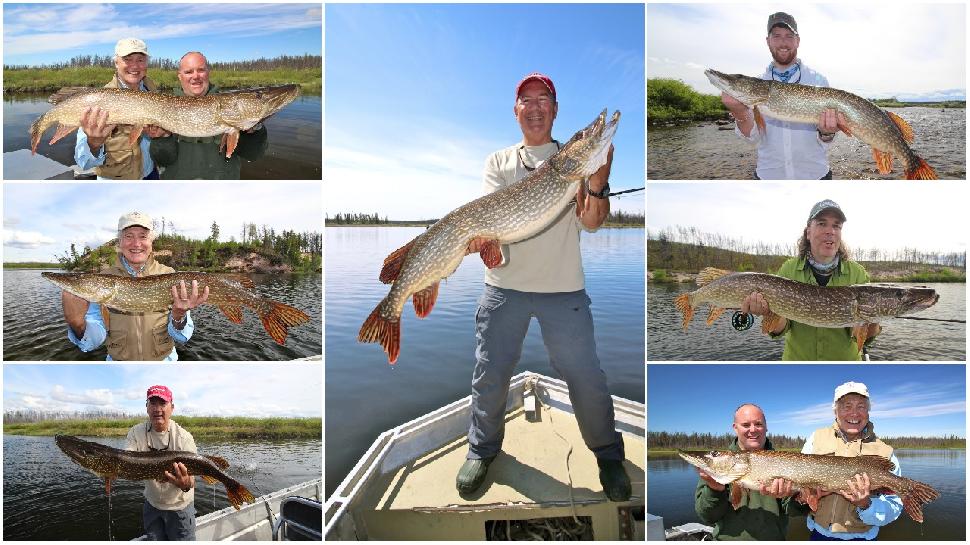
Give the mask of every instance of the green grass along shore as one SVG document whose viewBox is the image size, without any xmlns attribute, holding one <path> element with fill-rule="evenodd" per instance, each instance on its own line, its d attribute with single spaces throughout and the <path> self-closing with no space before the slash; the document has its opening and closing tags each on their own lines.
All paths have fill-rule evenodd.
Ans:
<svg viewBox="0 0 970 545">
<path fill-rule="evenodd" d="M 212 440 L 245 439 L 320 439 L 322 432 L 322 418 L 294 418 L 206 417 L 180 416 L 176 414 L 172 419 L 191 433 L 195 439 Z M 4 423 L 4 433 L 12 435 L 41 436 L 51 436 L 59 434 L 100 437 L 124 437 L 132 426 L 147 420 L 143 417 L 120 419 L 84 419 L 52 420 L 24 423 Z"/>
</svg>

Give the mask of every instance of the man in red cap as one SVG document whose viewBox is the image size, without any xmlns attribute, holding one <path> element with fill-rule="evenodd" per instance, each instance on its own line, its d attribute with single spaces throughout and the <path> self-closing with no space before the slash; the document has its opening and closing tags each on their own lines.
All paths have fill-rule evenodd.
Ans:
<svg viewBox="0 0 970 545">
<path fill-rule="evenodd" d="M 144 529 L 149 540 L 194 541 L 195 537 L 194 479 L 190 474 L 184 464 L 175 462 L 171 471 L 165 471 L 166 481 L 145 480 L 143 515 Z M 155 385 L 148 388 L 146 396 L 147 422 L 137 424 L 130 429 L 127 435 L 125 449 L 132 451 L 181 451 L 198 452 L 193 436 L 170 418 L 174 410 L 173 394 L 167 386 Z"/>
<path fill-rule="evenodd" d="M 631 496 L 631 484 L 622 463 L 625 458 L 621 435 L 615 430 L 613 404 L 596 351 L 590 301 L 585 291 L 580 246 L 580 232 L 597 230 L 609 214 L 609 177 L 613 151 L 611 146 L 606 164 L 579 187 L 575 212 L 567 210 L 543 232 L 527 240 L 502 247 L 503 265 L 486 271 L 485 287 L 476 316 L 476 364 L 473 375 L 471 423 L 468 436 L 469 451 L 455 483 L 460 493 L 471 494 L 483 484 L 489 465 L 500 451 L 503 439 L 505 409 L 509 382 L 520 357 L 522 346 L 532 316 L 537 317 L 552 366 L 566 382 L 583 439 L 598 460 L 600 480 L 608 499 L 625 502 Z M 555 85 L 547 75 L 533 72 L 517 83 L 513 111 L 523 135 L 522 142 L 495 152 L 487 159 L 484 175 L 484 189 L 487 194 L 519 181 L 560 150 L 561 144 L 551 136 L 558 109 Z M 473 239 L 468 251 L 478 252 L 487 239 Z"/>
</svg>

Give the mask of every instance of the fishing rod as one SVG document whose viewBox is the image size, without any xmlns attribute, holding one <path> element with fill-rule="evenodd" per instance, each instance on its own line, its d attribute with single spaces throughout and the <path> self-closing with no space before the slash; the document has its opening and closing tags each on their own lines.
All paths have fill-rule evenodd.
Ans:
<svg viewBox="0 0 970 545">
<path fill-rule="evenodd" d="M 616 196 L 643 190 L 645 189 L 645 187 L 641 187 L 641 188 L 630 189 L 621 191 L 613 192 L 609 193 L 608 196 L 613 197 L 611 196 Z"/>
</svg>

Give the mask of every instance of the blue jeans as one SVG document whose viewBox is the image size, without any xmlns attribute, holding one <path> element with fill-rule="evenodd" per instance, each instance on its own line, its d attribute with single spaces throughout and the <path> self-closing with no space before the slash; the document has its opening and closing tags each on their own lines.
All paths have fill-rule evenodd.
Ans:
<svg viewBox="0 0 970 545">
<path fill-rule="evenodd" d="M 809 537 L 809 540 L 817 540 L 840 541 L 864 541 L 867 539 L 861 538 L 857 538 L 844 540 L 839 538 L 831 537 L 826 536 L 813 529 Z"/>
<path fill-rule="evenodd" d="M 146 500 L 143 506 L 143 523 L 148 540 L 159 541 L 195 541 L 196 515 L 194 504 L 190 504 L 182 510 L 160 510 L 154 507 Z"/>
<path fill-rule="evenodd" d="M 472 384 L 472 414 L 468 438 L 469 446 L 468 459 L 483 459 L 498 455 L 504 436 L 505 412 L 510 380 L 521 355 L 523 342 L 532 317 L 537 318 L 551 365 L 568 385 L 569 395 L 584 442 L 597 458 L 608 460 L 624 460 L 622 436 L 615 429 L 613 403 L 596 353 L 592 317 L 589 306 L 591 301 L 584 290 L 562 293 L 529 293 L 486 285 L 476 315 L 476 361 Z"/>
</svg>

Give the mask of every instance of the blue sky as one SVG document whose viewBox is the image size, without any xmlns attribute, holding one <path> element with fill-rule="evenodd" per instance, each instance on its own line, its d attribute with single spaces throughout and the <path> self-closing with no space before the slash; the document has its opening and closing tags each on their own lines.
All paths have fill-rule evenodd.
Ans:
<svg viewBox="0 0 970 545">
<path fill-rule="evenodd" d="M 718 91 L 702 73 L 706 67 L 725 72 L 761 76 L 771 59 L 765 40 L 768 15 L 782 10 L 795 18 L 801 39 L 797 54 L 804 63 L 827 77 L 831 86 L 870 98 L 897 97 L 904 100 L 966 99 L 966 3 L 929 3 L 911 2 L 886 4 L 872 3 L 704 4 L 649 4 L 647 11 L 647 72 L 649 76 L 679 79 L 703 93 L 714 94 Z"/>
<path fill-rule="evenodd" d="M 392 4 L 388 5 L 330 4 L 326 5 L 326 133 L 327 210 L 374 212 L 396 219 L 438 217 L 481 194 L 481 173 L 488 154 L 522 140 L 513 112 L 515 84 L 525 75 L 538 70 L 554 80 L 560 105 L 553 136 L 564 142 L 605 108 L 622 111 L 610 184 L 614 190 L 644 186 L 644 5 L 542 4 Z M 643 211 L 643 192 L 612 201 L 614 208 Z"/>
<path fill-rule="evenodd" d="M 144 40 L 152 57 L 178 60 L 186 51 L 199 50 L 212 62 L 305 54 L 320 55 L 322 50 L 322 11 L 320 3 L 286 4 L 226 3 L 214 4 L 197 3 L 187 4 L 164 3 L 144 4 L 111 3 L 61 4 L 5 4 L 3 8 L 3 64 L 32 65 L 64 62 L 77 55 L 113 55 L 116 42 L 121 38 L 134 37 Z"/>
<path fill-rule="evenodd" d="M 93 248 L 117 236 L 118 217 L 137 209 L 159 220 L 163 217 L 175 223 L 176 232 L 191 238 L 203 239 L 209 237 L 213 220 L 220 226 L 220 241 L 228 241 L 232 235 L 240 241 L 243 222 L 272 226 L 278 233 L 284 230 L 321 232 L 322 228 L 322 188 L 320 182 L 259 182 L 117 183 L 61 183 L 49 181 L 40 183 L 3 183 L 3 262 L 53 261 L 55 255 L 63 255 L 73 242 L 79 251 L 87 244 Z"/>
<path fill-rule="evenodd" d="M 3 411 L 26 409 L 42 411 L 123 411 L 130 414 L 143 414 L 145 410 L 145 397 L 148 386 L 159 384 L 168 386 L 173 391 L 176 421 L 179 414 L 194 416 L 249 416 L 253 417 L 290 416 L 321 416 L 321 369 L 319 362 L 310 364 L 289 363 L 284 372 L 278 364 L 207 364 L 201 365 L 179 364 L 177 373 L 171 365 L 75 364 L 4 364 L 3 369 Z"/>
<path fill-rule="evenodd" d="M 765 411 L 769 433 L 806 436 L 813 431 L 834 421 L 831 405 L 835 388 L 848 380 L 867 384 L 872 404 L 870 417 L 879 436 L 941 436 L 951 434 L 966 438 L 966 365 L 892 364 L 850 365 L 747 364 L 672 365 L 650 364 L 647 373 L 647 405 L 648 429 L 655 431 L 707 432 L 716 434 L 730 432 L 734 410 L 743 403 L 755 403 Z"/>
</svg>

